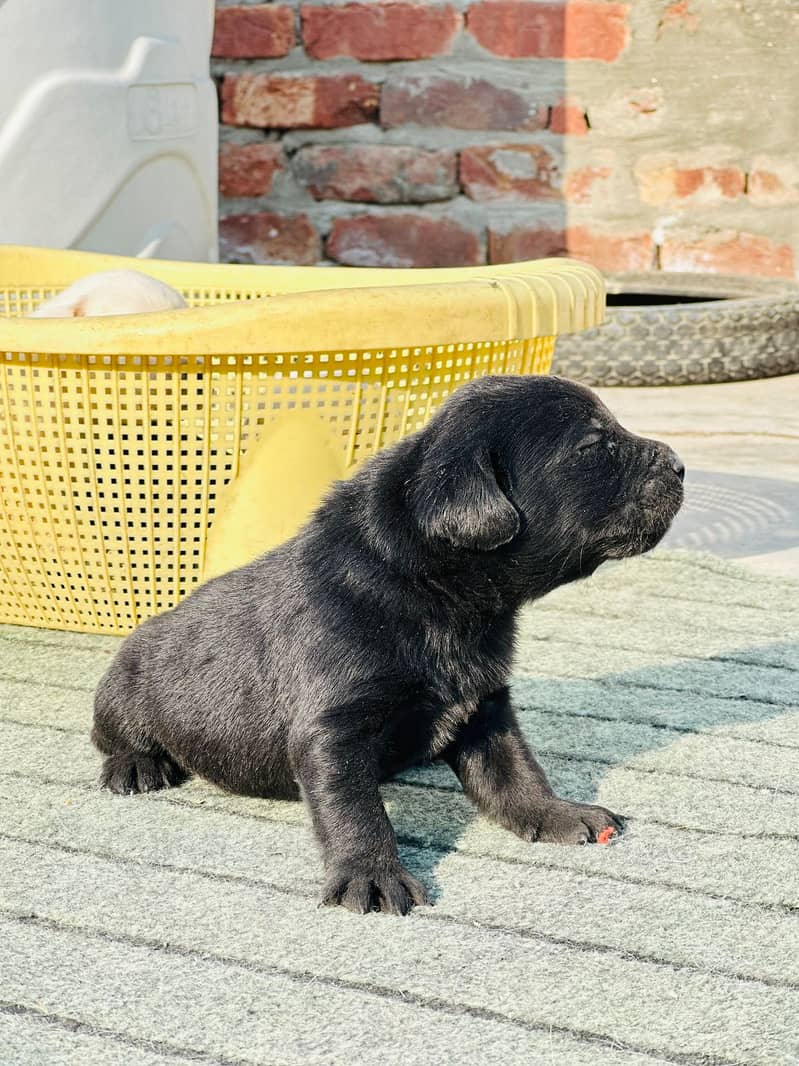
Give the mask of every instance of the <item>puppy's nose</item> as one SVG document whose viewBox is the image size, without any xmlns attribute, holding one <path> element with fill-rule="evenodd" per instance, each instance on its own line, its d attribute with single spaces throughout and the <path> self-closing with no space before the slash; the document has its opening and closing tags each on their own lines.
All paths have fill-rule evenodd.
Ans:
<svg viewBox="0 0 799 1066">
<path fill-rule="evenodd" d="M 650 458 L 653 465 L 669 466 L 683 482 L 685 471 L 684 464 L 678 455 L 666 444 L 659 442 L 653 442 L 650 452 Z"/>
<path fill-rule="evenodd" d="M 681 459 L 675 452 L 670 449 L 667 449 L 669 463 L 672 469 L 677 475 L 682 482 L 684 480 L 685 472 L 685 467 Z"/>
</svg>

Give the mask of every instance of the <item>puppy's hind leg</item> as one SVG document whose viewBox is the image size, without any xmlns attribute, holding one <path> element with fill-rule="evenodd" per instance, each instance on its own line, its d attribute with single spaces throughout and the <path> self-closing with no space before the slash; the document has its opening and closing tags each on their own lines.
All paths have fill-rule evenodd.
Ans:
<svg viewBox="0 0 799 1066">
<path fill-rule="evenodd" d="M 188 774 L 165 750 L 155 747 L 148 752 L 117 752 L 107 755 L 103 761 L 100 777 L 100 787 L 119 794 L 130 794 L 159 790 L 180 785 L 188 779 Z M 91 736 L 96 745 L 100 747 L 94 729 Z"/>
<path fill-rule="evenodd" d="M 100 786 L 119 794 L 131 794 L 158 790 L 182 784 L 189 776 L 169 752 L 142 731 L 121 709 L 107 676 L 101 683 L 95 697 L 94 721 L 91 736 L 92 742 L 105 757 L 100 774 Z"/>
</svg>

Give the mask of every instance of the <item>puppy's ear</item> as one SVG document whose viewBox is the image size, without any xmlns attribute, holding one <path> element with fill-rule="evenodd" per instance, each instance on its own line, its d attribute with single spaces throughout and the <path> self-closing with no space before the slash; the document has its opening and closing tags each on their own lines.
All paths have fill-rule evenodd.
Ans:
<svg viewBox="0 0 799 1066">
<path fill-rule="evenodd" d="M 432 454 L 426 457 L 411 487 L 410 500 L 424 535 L 431 539 L 442 539 L 459 548 L 489 551 L 511 541 L 520 529 L 519 513 L 500 487 L 491 455 L 486 449 L 442 462 Z"/>
</svg>

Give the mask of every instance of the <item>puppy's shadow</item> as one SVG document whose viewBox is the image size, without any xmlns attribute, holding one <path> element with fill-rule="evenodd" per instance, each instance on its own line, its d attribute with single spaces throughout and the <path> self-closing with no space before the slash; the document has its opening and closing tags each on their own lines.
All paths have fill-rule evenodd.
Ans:
<svg viewBox="0 0 799 1066">
<path fill-rule="evenodd" d="M 799 641 L 726 650 L 703 659 L 679 660 L 633 671 L 579 679 L 515 678 L 511 694 L 522 729 L 557 793 L 568 799 L 589 803 L 600 802 L 603 783 L 618 767 L 652 766 L 645 754 L 675 746 L 695 734 L 711 745 L 716 732 L 735 725 L 756 724 L 796 709 L 799 699 L 795 668 L 788 664 L 799 662 Z M 383 793 L 405 863 L 426 883 L 434 900 L 441 892 L 436 870 L 448 854 L 461 850 L 489 856 L 526 846 L 502 828 L 485 823 L 479 833 L 464 841 L 478 816 L 448 765 L 438 762 L 409 769 L 384 786 Z M 665 760 L 664 809 L 674 788 L 674 774 L 702 778 L 702 767 L 684 770 L 679 760 Z M 732 782 L 745 780 L 745 769 L 726 764 L 723 778 Z M 631 794 L 628 809 L 617 812 L 630 818 L 631 831 L 636 831 L 635 795 Z"/>
</svg>

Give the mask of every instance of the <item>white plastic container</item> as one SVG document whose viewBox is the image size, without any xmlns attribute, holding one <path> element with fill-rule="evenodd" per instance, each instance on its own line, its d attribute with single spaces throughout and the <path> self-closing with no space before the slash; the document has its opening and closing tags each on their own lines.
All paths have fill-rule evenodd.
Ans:
<svg viewBox="0 0 799 1066">
<path fill-rule="evenodd" d="M 0 243 L 84 249 L 130 255 L 189 260 L 217 260 L 217 96 L 208 71 L 214 12 L 214 0 L 0 0 Z"/>
</svg>

